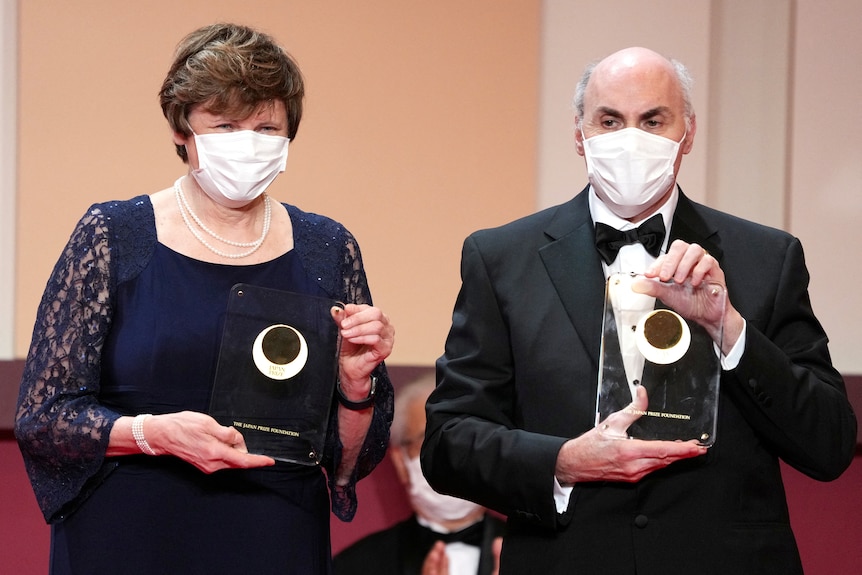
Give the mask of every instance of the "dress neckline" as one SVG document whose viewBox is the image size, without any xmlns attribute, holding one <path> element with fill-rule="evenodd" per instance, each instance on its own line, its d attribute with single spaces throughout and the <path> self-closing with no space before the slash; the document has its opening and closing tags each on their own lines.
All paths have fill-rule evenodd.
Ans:
<svg viewBox="0 0 862 575">
<path fill-rule="evenodd" d="M 271 259 L 261 262 L 251 264 L 233 263 L 210 262 L 205 260 L 198 259 L 180 252 L 157 240 L 156 244 L 158 248 L 185 260 L 197 264 L 208 266 L 214 266 L 228 268 L 245 268 L 250 269 L 256 267 L 264 266 L 275 263 L 290 256 L 295 253 L 295 249 L 293 248 Z"/>
</svg>

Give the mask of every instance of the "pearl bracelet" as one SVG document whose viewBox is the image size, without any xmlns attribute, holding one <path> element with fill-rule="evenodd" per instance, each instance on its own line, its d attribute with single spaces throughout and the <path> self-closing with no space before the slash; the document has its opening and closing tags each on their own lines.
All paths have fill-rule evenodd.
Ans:
<svg viewBox="0 0 862 575">
<path fill-rule="evenodd" d="M 157 455 L 151 447 L 146 440 L 143 429 L 143 424 L 145 420 L 151 416 L 151 414 L 139 414 L 134 417 L 132 424 L 132 434 L 139 449 L 144 453 L 148 455 Z"/>
</svg>

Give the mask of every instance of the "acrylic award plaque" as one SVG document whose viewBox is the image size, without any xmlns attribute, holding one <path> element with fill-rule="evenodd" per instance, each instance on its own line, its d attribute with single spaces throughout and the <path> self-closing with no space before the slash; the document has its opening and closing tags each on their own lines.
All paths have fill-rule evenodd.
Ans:
<svg viewBox="0 0 862 575">
<path fill-rule="evenodd" d="M 642 294 L 644 282 L 659 282 L 636 274 L 611 274 L 606 286 L 597 405 L 596 425 L 600 425 L 613 413 L 624 410 L 637 417 L 626 431 L 627 437 L 648 440 L 695 440 L 702 445 L 712 445 L 716 439 L 716 428 L 721 367 L 718 346 L 700 324 L 684 317 L 672 308 L 699 311 L 686 313 L 708 313 L 713 317 L 722 318 L 726 301 L 725 291 L 722 285 L 706 282 L 695 288 L 687 284 L 663 283 L 660 287 L 661 298 Z M 647 391 L 648 404 L 646 409 L 636 409 L 631 406 L 637 385 Z"/>
<path fill-rule="evenodd" d="M 338 329 L 329 312 L 332 306 L 342 304 L 328 299 L 237 283 L 230 292 L 209 412 L 220 424 L 235 427 L 243 436 L 250 453 L 263 454 L 275 459 L 307 465 L 320 464 L 337 376 L 339 340 Z"/>
</svg>

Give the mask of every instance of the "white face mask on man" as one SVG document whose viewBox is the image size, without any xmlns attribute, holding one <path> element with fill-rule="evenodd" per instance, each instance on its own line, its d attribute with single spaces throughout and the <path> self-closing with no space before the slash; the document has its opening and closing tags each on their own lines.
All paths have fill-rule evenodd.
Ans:
<svg viewBox="0 0 862 575">
<path fill-rule="evenodd" d="M 589 181 L 599 197 L 613 213 L 624 219 L 632 218 L 652 207 L 668 190 L 674 182 L 674 166 L 683 137 L 679 142 L 660 136 L 648 133 L 638 128 L 628 128 L 582 139 Z"/>
<path fill-rule="evenodd" d="M 410 483 L 408 495 L 412 505 L 419 514 L 429 521 L 440 524 L 445 522 L 463 519 L 480 508 L 477 504 L 466 500 L 438 493 L 431 488 L 421 470 L 419 457 L 410 458 L 405 455 L 404 459 Z"/>
<path fill-rule="evenodd" d="M 261 195 L 277 176 L 286 166 L 289 139 L 283 136 L 261 134 L 250 129 L 232 132 L 222 132 L 194 135 L 198 161 L 198 169 L 192 171 L 192 175 L 207 195 L 216 202 L 228 207 L 242 207 Z"/>
</svg>

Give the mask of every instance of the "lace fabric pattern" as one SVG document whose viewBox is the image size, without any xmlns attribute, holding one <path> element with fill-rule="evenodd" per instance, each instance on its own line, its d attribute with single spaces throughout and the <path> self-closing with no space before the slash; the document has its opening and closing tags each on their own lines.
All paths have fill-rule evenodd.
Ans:
<svg viewBox="0 0 862 575">
<path fill-rule="evenodd" d="M 128 200 L 96 204 L 80 219 L 50 276 L 38 309 L 31 346 L 24 368 L 15 419 L 15 434 L 39 505 L 48 523 L 60 521 L 77 507 L 115 466 L 105 455 L 112 426 L 121 415 L 99 404 L 101 351 L 112 324 L 112 306 L 118 285 L 135 277 L 147 265 L 157 242 L 152 206 L 147 195 Z M 295 248 L 306 270 L 332 298 L 347 303 L 372 304 L 358 244 L 352 234 L 335 221 L 285 204 L 294 228 Z M 357 506 L 355 483 L 370 472 L 386 454 L 393 407 L 393 391 L 383 363 L 375 369 L 378 380 L 373 419 L 350 481 L 344 486 L 335 485 L 335 472 L 341 459 L 341 445 L 338 434 L 337 409 L 332 410 L 323 463 L 328 478 L 333 513 L 342 520 L 351 521 Z"/>
<path fill-rule="evenodd" d="M 333 220 L 317 215 L 304 212 L 293 206 L 286 205 L 294 228 L 295 248 L 307 271 L 324 289 L 332 298 L 347 303 L 372 305 L 359 246 L 352 234 Z M 355 515 L 358 503 L 355 488 L 357 482 L 371 472 L 382 459 L 387 449 L 394 406 L 393 389 L 384 364 L 380 364 L 373 372 L 378 381 L 372 420 L 350 480 L 345 486 L 336 485 L 335 471 L 340 464 L 342 448 L 338 432 L 337 408 L 333 408 L 324 452 L 323 465 L 327 472 L 333 512 L 341 521 L 350 521 Z M 338 261 L 333 261 L 333 256 L 338 257 Z"/>
</svg>

